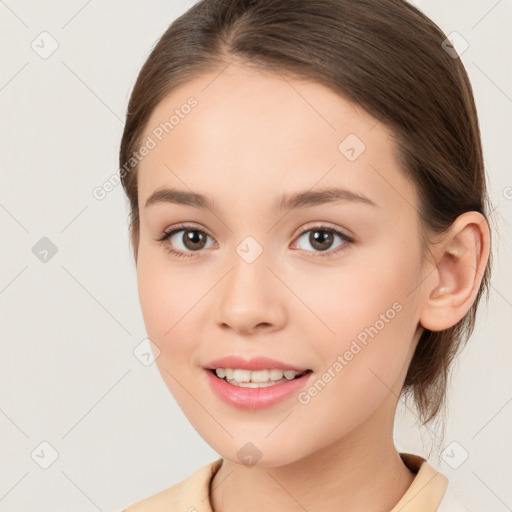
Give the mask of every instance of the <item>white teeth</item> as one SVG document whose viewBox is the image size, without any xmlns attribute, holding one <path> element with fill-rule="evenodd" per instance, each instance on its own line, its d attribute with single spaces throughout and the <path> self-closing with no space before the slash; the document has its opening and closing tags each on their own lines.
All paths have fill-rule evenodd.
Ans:
<svg viewBox="0 0 512 512">
<path fill-rule="evenodd" d="M 216 373 L 219 378 L 224 378 L 232 384 L 239 385 L 243 385 L 243 387 L 265 387 L 265 385 L 271 385 L 292 380 L 297 376 L 301 375 L 305 372 L 290 370 L 274 369 L 253 371 L 241 369 L 217 368 Z"/>
<path fill-rule="evenodd" d="M 237 381 L 238 382 L 247 382 L 251 381 L 251 371 L 239 369 L 235 369 L 232 377 L 228 377 L 230 378 Z"/>
<path fill-rule="evenodd" d="M 269 373 L 269 378 L 272 380 L 280 380 L 283 376 L 283 370 L 275 369 L 271 369 Z"/>
<path fill-rule="evenodd" d="M 287 380 L 283 379 L 282 381 L 268 381 L 263 383 L 245 382 L 238 382 L 234 380 L 228 380 L 227 382 L 230 384 L 241 387 L 255 388 L 259 388 L 273 386 Z"/>
</svg>

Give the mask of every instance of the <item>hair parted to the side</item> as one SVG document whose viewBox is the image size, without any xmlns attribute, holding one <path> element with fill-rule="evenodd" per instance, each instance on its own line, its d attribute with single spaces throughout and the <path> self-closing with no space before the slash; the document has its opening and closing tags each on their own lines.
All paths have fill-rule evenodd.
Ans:
<svg viewBox="0 0 512 512">
<path fill-rule="evenodd" d="M 441 47 L 446 35 L 427 17 L 404 0 L 201 0 L 173 22 L 159 40 L 140 71 L 130 99 L 119 154 L 120 168 L 125 166 L 139 146 L 149 118 L 158 103 L 173 90 L 204 73 L 219 71 L 234 60 L 255 67 L 321 83 L 364 109 L 393 131 L 403 172 L 415 185 L 419 195 L 419 215 L 422 221 L 422 238 L 425 248 L 432 236 L 444 233 L 459 215 L 467 211 L 478 211 L 488 220 L 490 215 L 477 113 L 468 76 L 459 58 L 453 58 Z M 489 294 L 491 256 L 476 298 L 466 316 L 453 327 L 439 332 L 425 330 L 419 341 L 408 371 L 402 392 L 406 397 L 412 394 L 423 424 L 431 422 L 444 407 L 450 367 L 455 356 L 462 348 L 473 331 L 478 303 L 484 291 Z M 137 196 L 137 164 L 121 175 L 121 181 L 130 203 L 130 237 L 136 263 L 139 240 L 139 208 Z"/>
</svg>

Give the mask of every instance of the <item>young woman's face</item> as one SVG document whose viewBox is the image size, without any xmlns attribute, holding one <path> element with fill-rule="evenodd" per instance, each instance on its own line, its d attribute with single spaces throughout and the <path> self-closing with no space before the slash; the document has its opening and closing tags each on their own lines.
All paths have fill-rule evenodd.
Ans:
<svg viewBox="0 0 512 512">
<path fill-rule="evenodd" d="M 422 266 L 416 192 L 397 165 L 392 134 L 376 120 L 322 85 L 264 73 L 233 63 L 222 72 L 205 75 L 172 92 L 154 109 L 145 132 L 146 153 L 139 166 L 140 241 L 137 266 L 139 296 L 148 336 L 158 348 L 156 363 L 166 384 L 198 433 L 223 457 L 243 463 L 273 466 L 291 463 L 334 443 L 391 432 L 396 404 L 418 336 L 423 279 L 427 272 Z M 212 367 L 261 370 L 294 368 L 308 371 L 303 377 L 288 381 L 292 374 L 235 372 L 233 378 L 261 380 L 284 378 L 285 382 L 260 388 L 233 385 L 213 375 Z M 233 355 L 241 361 L 214 362 Z M 155 195 L 166 188 L 180 193 Z M 190 199 L 189 194 L 199 194 L 205 199 Z M 255 357 L 276 360 L 257 363 Z M 164 242 L 156 240 L 175 230 Z"/>
</svg>

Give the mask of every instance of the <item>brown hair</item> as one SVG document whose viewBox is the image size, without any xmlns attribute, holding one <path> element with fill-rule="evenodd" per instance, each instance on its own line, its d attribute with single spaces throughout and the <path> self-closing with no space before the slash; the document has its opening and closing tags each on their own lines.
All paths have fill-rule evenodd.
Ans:
<svg viewBox="0 0 512 512">
<path fill-rule="evenodd" d="M 467 211 L 476 211 L 490 218 L 478 121 L 471 85 L 460 58 L 448 54 L 441 45 L 447 37 L 429 18 L 403 0 L 201 0 L 173 22 L 159 40 L 140 71 L 130 99 L 120 149 L 120 167 L 124 167 L 139 146 L 150 115 L 158 103 L 173 90 L 200 75 L 222 69 L 235 58 L 245 64 L 321 83 L 363 108 L 393 131 L 403 171 L 414 183 L 419 194 L 419 215 L 422 221 L 422 236 L 425 248 L 430 236 L 444 233 L 459 215 Z M 424 425 L 430 422 L 445 404 L 449 367 L 473 331 L 478 303 L 484 290 L 489 294 L 490 258 L 476 299 L 465 317 L 451 328 L 437 332 L 425 330 L 418 343 L 407 374 L 402 392 L 406 396 L 412 394 Z M 130 226 L 131 242 L 136 263 L 139 238 L 139 215 L 137 193 L 137 164 L 121 174 L 121 180 L 130 203 Z"/>
</svg>

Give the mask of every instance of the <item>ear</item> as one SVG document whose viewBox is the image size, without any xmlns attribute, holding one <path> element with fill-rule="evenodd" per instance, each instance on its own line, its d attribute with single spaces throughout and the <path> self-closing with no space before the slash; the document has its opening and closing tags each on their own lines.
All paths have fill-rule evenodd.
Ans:
<svg viewBox="0 0 512 512">
<path fill-rule="evenodd" d="M 440 244 L 436 244 L 433 250 L 436 262 L 431 278 L 427 280 L 426 297 L 422 306 L 420 317 L 420 324 L 425 328 L 432 331 L 439 331 L 452 327 L 463 318 L 472 306 L 481 284 L 490 253 L 490 235 L 488 223 L 483 215 L 473 210 L 462 214 L 455 220 L 447 234 L 443 238 Z"/>
</svg>

